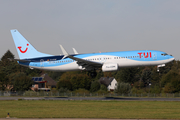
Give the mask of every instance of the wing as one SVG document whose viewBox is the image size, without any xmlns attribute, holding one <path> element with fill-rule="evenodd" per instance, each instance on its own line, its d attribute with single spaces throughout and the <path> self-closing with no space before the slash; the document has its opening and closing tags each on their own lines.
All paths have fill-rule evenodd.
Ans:
<svg viewBox="0 0 180 120">
<path fill-rule="evenodd" d="M 80 67 L 81 65 L 83 69 L 84 68 L 88 70 L 92 70 L 97 68 L 101 68 L 103 64 L 98 62 L 91 61 L 87 60 L 72 56 L 73 55 L 69 55 L 63 47 L 61 44 L 60 47 L 64 55 L 63 59 L 66 57 L 70 58 L 78 62 L 77 63 Z"/>
</svg>

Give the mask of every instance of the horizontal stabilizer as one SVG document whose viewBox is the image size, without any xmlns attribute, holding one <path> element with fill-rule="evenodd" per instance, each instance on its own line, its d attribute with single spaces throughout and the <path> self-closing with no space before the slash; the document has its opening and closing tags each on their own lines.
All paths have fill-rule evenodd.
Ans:
<svg viewBox="0 0 180 120">
<path fill-rule="evenodd" d="M 18 61 L 26 63 L 27 62 L 33 62 L 30 60 L 25 60 L 17 59 L 7 58 L 11 61 Z"/>
</svg>

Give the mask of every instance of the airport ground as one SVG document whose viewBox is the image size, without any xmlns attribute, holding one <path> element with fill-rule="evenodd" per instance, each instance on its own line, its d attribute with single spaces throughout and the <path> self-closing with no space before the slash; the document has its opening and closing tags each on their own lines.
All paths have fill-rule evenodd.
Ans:
<svg viewBox="0 0 180 120">
<path fill-rule="evenodd" d="M 111 101 L 109 100 L 118 101 L 180 101 L 180 97 L 169 97 L 171 98 L 163 97 L 151 97 L 153 98 L 149 97 L 20 97 L 14 96 L 16 97 L 0 97 L 0 100 L 20 100 L 18 99 L 27 100 L 91 100 L 106 101 Z"/>
<path fill-rule="evenodd" d="M 57 98 L 55 99 L 51 97 L 49 98 L 45 97 L 39 98 L 41 97 L 31 97 L 33 98 L 27 97 L 1 97 L 0 106 L 0 118 L 5 118 L 9 112 L 11 119 L 28 118 L 34 119 L 41 118 L 39 119 L 47 118 L 44 120 L 51 118 L 55 118 L 55 120 L 61 118 L 61 120 L 70 120 L 71 118 L 78 119 L 86 120 L 91 119 L 96 119 L 100 120 L 105 119 L 158 119 L 180 119 L 180 105 L 179 98 L 167 98 L 159 99 L 155 100 L 155 98 L 149 98 L 149 100 L 132 98 L 110 98 L 98 99 L 92 98 L 89 100 L 81 98 Z"/>
<path fill-rule="evenodd" d="M 176 120 L 174 119 L 93 119 L 79 118 L 54 118 L 56 119 L 51 118 L 47 118 L 45 119 L 39 119 L 41 120 Z M 12 120 L 40 120 L 37 118 L 33 119 L 27 118 L 23 119 L 17 118 L 9 118 L 8 119 L 9 119 Z M 7 120 L 7 119 L 8 118 L 3 118 L 0 118 L 0 120 Z"/>
</svg>

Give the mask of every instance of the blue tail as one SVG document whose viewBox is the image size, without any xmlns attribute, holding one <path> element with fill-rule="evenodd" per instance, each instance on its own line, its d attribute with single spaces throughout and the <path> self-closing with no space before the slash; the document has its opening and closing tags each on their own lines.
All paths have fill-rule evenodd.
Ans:
<svg viewBox="0 0 180 120">
<path fill-rule="evenodd" d="M 37 58 L 42 57 L 51 56 L 53 55 L 46 54 L 39 52 L 25 39 L 18 31 L 19 30 L 11 30 L 11 32 L 16 48 L 20 59 L 26 59 Z"/>
</svg>

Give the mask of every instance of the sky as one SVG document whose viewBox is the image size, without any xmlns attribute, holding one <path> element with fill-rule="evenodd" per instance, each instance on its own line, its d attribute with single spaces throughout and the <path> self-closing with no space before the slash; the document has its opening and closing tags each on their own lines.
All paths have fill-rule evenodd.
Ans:
<svg viewBox="0 0 180 120">
<path fill-rule="evenodd" d="M 174 56 L 176 60 L 180 60 L 180 53 L 179 55 L 180 47 L 180 0 L 0 0 L 0 57 L 2 57 L 8 49 L 15 55 L 15 58 L 19 58 L 10 32 L 11 29 L 17 29 L 38 51 L 49 54 L 56 55 L 63 54 L 58 44 L 62 44 L 65 49 L 71 54 L 73 53 L 72 46 L 80 53 L 110 52 L 118 51 L 141 50 L 159 50 L 165 52 Z"/>
</svg>

